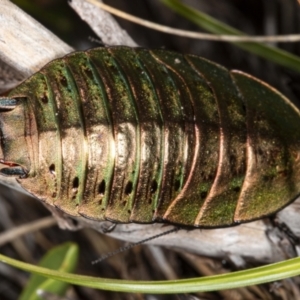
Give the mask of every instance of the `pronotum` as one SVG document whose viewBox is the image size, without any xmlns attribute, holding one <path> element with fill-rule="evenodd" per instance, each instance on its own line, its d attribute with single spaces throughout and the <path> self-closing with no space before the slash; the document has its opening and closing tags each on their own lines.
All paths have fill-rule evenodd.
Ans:
<svg viewBox="0 0 300 300">
<path fill-rule="evenodd" d="M 214 63 L 194 55 L 183 55 L 169 51 L 122 47 L 109 47 L 74 53 L 53 61 L 11 91 L 8 96 L 0 99 L 1 117 L 1 174 L 15 176 L 23 188 L 42 201 L 63 211 L 71 216 L 122 223 L 144 223 L 163 222 L 185 226 L 209 228 L 234 225 L 267 216 L 279 210 L 295 199 L 300 193 L 300 164 L 299 160 L 300 138 L 300 112 L 294 105 L 276 90 L 259 80 L 239 71 L 230 71 Z"/>
</svg>

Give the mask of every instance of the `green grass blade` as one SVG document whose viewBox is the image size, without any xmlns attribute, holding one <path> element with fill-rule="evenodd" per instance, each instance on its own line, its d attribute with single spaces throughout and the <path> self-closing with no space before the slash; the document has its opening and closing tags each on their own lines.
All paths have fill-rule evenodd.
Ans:
<svg viewBox="0 0 300 300">
<path fill-rule="evenodd" d="M 201 12 L 188 6 L 184 4 L 179 0 L 161 0 L 161 2 L 176 12 L 197 25 L 211 33 L 219 34 L 240 35 L 245 36 L 246 34 Z M 255 54 L 280 65 L 288 68 L 295 71 L 300 72 L 300 57 L 299 57 L 281 49 L 260 43 L 246 42 L 234 43 L 234 44 L 239 47 L 245 50 Z"/>
<path fill-rule="evenodd" d="M 92 277 L 67 273 L 32 265 L 12 259 L 0 254 L 0 261 L 11 265 L 23 270 L 44 276 L 55 280 L 59 280 L 70 283 L 98 289 L 123 292 L 129 292 L 165 294 L 184 293 L 212 291 L 236 288 L 246 286 L 259 284 L 269 282 L 300 275 L 300 258 L 295 258 L 281 262 L 257 268 L 225 274 L 200 278 L 195 278 L 182 280 L 149 282 L 145 281 L 131 281 L 111 279 L 99 278 Z"/>
<path fill-rule="evenodd" d="M 77 245 L 73 243 L 65 243 L 61 245 L 53 248 L 47 252 L 40 262 L 39 266 L 59 271 L 66 272 L 73 272 L 76 267 L 78 259 L 78 254 L 79 250 Z M 20 300 L 39 300 L 43 299 L 37 295 L 37 290 L 43 290 L 54 294 L 63 296 L 65 293 L 69 285 L 68 283 L 61 281 L 54 280 L 50 278 L 46 278 L 37 274 L 33 274 L 28 282 L 19 299 Z"/>
</svg>

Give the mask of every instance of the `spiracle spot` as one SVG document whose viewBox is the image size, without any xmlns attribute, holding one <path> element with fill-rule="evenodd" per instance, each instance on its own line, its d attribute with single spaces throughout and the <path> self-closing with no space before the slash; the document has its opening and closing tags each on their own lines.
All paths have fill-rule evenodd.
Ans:
<svg viewBox="0 0 300 300">
<path fill-rule="evenodd" d="M 154 194 L 157 190 L 158 185 L 156 180 L 154 180 L 156 179 L 152 180 L 150 191 L 151 194 Z"/>
<path fill-rule="evenodd" d="M 65 87 L 66 88 L 68 88 L 68 82 L 65 76 L 61 75 L 60 80 L 61 85 Z"/>
<path fill-rule="evenodd" d="M 131 194 L 133 187 L 133 185 L 131 181 L 129 181 L 126 186 L 125 189 L 125 194 L 127 195 Z"/>
<path fill-rule="evenodd" d="M 104 195 L 105 194 L 106 186 L 105 180 L 102 180 L 98 187 L 98 192 L 100 195 Z"/>
<path fill-rule="evenodd" d="M 43 103 L 46 104 L 48 103 L 48 98 L 46 94 L 45 94 L 40 97 L 40 98 Z"/>
<path fill-rule="evenodd" d="M 230 154 L 229 161 L 231 166 L 234 166 L 236 163 L 236 155 L 234 154 Z"/>
<path fill-rule="evenodd" d="M 202 191 L 200 194 L 201 199 L 205 199 L 207 196 L 207 191 Z"/>
<path fill-rule="evenodd" d="M 77 177 L 76 176 L 73 180 L 73 184 L 71 185 L 73 185 L 72 189 L 73 195 L 72 199 L 75 199 L 76 197 L 77 191 L 78 193 L 79 182 L 79 178 Z"/>
<path fill-rule="evenodd" d="M 239 186 L 237 186 L 233 188 L 233 191 L 238 193 L 239 191 L 240 193 L 241 187 Z"/>
<path fill-rule="evenodd" d="M 77 177 L 76 176 L 73 180 L 73 188 L 78 188 L 79 184 L 79 178 Z"/>
<path fill-rule="evenodd" d="M 53 175 L 57 174 L 55 172 L 55 165 L 53 164 L 52 163 L 49 167 L 49 172 Z"/>
<path fill-rule="evenodd" d="M 174 188 L 176 192 L 180 189 L 180 180 L 176 180 L 174 184 Z"/>
<path fill-rule="evenodd" d="M 213 173 L 211 173 L 207 175 L 207 180 L 211 182 L 213 181 L 215 176 L 215 172 Z"/>
</svg>

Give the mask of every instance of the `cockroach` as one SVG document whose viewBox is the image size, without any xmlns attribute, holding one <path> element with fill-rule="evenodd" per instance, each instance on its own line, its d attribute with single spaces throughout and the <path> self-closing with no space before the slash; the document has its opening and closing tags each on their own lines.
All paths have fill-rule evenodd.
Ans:
<svg viewBox="0 0 300 300">
<path fill-rule="evenodd" d="M 168 51 L 121 47 L 108 47 L 73 53 L 52 61 L 0 100 L 1 117 L 1 175 L 14 175 L 23 188 L 42 201 L 63 211 L 72 217 L 81 217 L 100 221 L 107 220 L 117 223 L 149 223 L 160 222 L 192 227 L 210 228 L 228 226 L 257 219 L 274 213 L 286 206 L 300 194 L 300 112 L 287 98 L 265 83 L 241 71 L 229 71 L 223 67 L 195 55 L 184 55 Z"/>
</svg>

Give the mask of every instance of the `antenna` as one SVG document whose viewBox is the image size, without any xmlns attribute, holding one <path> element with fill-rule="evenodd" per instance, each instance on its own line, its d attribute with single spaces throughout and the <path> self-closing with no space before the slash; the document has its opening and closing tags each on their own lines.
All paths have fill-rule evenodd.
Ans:
<svg viewBox="0 0 300 300">
<path fill-rule="evenodd" d="M 132 243 L 126 246 L 123 246 L 116 250 L 112 252 L 106 254 L 95 260 L 90 263 L 93 265 L 94 265 L 108 258 L 120 253 L 128 250 L 138 245 L 144 244 L 145 243 L 151 240 L 167 235 L 171 233 L 176 232 L 182 228 L 176 227 L 164 232 L 150 237 L 135 243 Z"/>
</svg>

